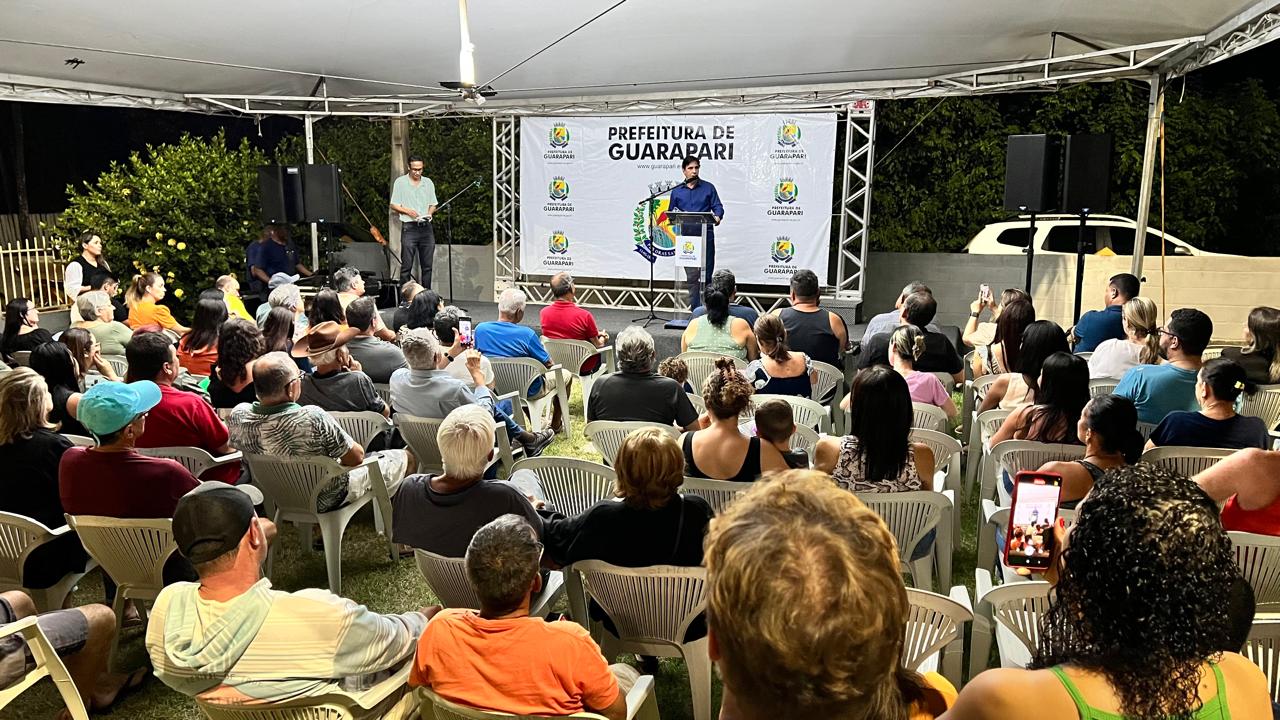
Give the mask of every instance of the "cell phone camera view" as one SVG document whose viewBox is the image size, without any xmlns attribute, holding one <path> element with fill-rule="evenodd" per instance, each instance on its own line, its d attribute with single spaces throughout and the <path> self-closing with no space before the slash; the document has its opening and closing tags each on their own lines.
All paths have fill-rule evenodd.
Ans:
<svg viewBox="0 0 1280 720">
<path fill-rule="evenodd" d="M 1015 495 L 1010 515 L 1010 523 L 1007 533 L 1005 552 L 1005 563 L 1011 567 L 1048 568 L 1052 547 L 1052 527 L 1056 518 L 1061 489 L 1061 478 L 1044 474 L 1028 474 L 1020 473 L 1015 482 Z"/>
<path fill-rule="evenodd" d="M 474 345 L 474 340 L 472 328 L 472 323 L 470 318 L 459 318 L 459 324 L 458 329 L 460 345 L 465 348 L 470 348 Z"/>
</svg>

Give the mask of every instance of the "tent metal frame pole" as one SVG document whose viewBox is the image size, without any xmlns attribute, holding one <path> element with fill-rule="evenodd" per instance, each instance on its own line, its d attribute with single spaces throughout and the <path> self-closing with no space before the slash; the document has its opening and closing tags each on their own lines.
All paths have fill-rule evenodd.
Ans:
<svg viewBox="0 0 1280 720">
<path fill-rule="evenodd" d="M 308 114 L 303 117 L 305 138 L 306 158 L 308 164 L 314 164 L 314 140 L 313 129 L 314 117 Z M 317 272 L 320 265 L 318 233 L 318 224 L 314 222 L 310 224 L 311 247 L 312 261 L 311 268 L 313 272 Z"/>
<path fill-rule="evenodd" d="M 1155 73 L 1150 78 L 1150 96 L 1148 104 L 1148 115 L 1141 173 L 1131 269 L 1131 273 L 1141 281 L 1152 196 L 1154 172 L 1159 135 L 1161 131 L 1165 89 L 1167 77 L 1164 73 Z"/>
</svg>

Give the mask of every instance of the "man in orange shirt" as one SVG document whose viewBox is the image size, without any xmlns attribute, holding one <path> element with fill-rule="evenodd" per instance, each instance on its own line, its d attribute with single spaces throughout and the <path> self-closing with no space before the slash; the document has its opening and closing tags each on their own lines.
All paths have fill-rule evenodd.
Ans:
<svg viewBox="0 0 1280 720">
<path fill-rule="evenodd" d="M 525 518 L 508 513 L 477 530 L 466 552 L 466 573 L 480 601 L 481 610 L 449 609 L 437 613 L 420 637 L 409 681 L 410 687 L 426 686 L 445 699 L 462 705 L 514 714 L 564 716 L 585 711 L 596 712 L 612 720 L 624 720 L 626 713 L 625 695 L 639 675 L 630 665 L 609 665 L 584 627 L 569 621 L 548 622 L 528 616 L 532 595 L 542 589 L 539 569 L 543 546 Z"/>
</svg>

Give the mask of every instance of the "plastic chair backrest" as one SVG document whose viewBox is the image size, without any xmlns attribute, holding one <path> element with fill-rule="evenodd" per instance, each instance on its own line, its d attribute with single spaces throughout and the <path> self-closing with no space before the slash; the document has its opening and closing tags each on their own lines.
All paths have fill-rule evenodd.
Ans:
<svg viewBox="0 0 1280 720">
<path fill-rule="evenodd" d="M 951 373 L 943 372 L 932 372 L 931 374 L 938 378 L 944 388 L 948 393 L 953 392 L 956 386 L 955 378 Z"/>
<path fill-rule="evenodd" d="M 978 601 L 991 604 L 993 618 L 1012 633 L 1026 648 L 1028 652 L 1033 652 L 1039 643 L 1039 624 L 1049 605 L 1050 584 L 1044 581 L 1028 581 L 1024 582 L 1009 583 L 995 587 Z"/>
<path fill-rule="evenodd" d="M 374 383 L 374 387 L 376 392 L 383 401 L 390 407 L 392 406 L 391 397 L 391 392 L 389 383 Z"/>
<path fill-rule="evenodd" d="M 913 416 L 912 427 L 945 433 L 948 425 L 948 419 L 944 411 L 940 408 L 931 404 L 918 402 L 913 402 Z"/>
<path fill-rule="evenodd" d="M 1013 410 L 996 408 L 979 413 L 977 417 L 978 423 L 981 430 L 981 436 L 984 441 L 992 436 L 1000 427 L 1003 423 L 1013 412 Z"/>
<path fill-rule="evenodd" d="M 1208 362 L 1209 360 L 1216 359 L 1221 357 L 1225 348 L 1230 346 L 1209 346 L 1202 352 L 1201 357 L 1202 362 Z"/>
<path fill-rule="evenodd" d="M 137 448 L 137 453 L 152 457 L 171 459 L 180 463 L 195 477 L 199 478 L 201 474 L 215 464 L 213 456 L 208 452 L 200 448 L 183 446 L 185 447 Z"/>
<path fill-rule="evenodd" d="M 620 639 L 647 642 L 656 642 L 679 646 L 683 644 L 686 631 L 695 618 L 706 609 L 706 569 L 701 567 L 655 566 L 643 568 L 623 568 L 596 560 L 576 562 L 570 569 L 581 574 L 587 596 L 595 600 L 613 621 Z"/>
<path fill-rule="evenodd" d="M 1249 636 L 1241 653 L 1262 670 L 1266 679 L 1270 697 L 1273 703 L 1280 702 L 1280 618 L 1255 618 Z"/>
<path fill-rule="evenodd" d="M 416 564 L 430 590 L 446 608 L 479 608 L 479 598 L 475 593 L 466 574 L 465 558 L 449 558 L 420 549 L 414 549 L 414 555 Z"/>
<path fill-rule="evenodd" d="M 159 591 L 164 586 L 163 573 L 164 564 L 177 549 L 173 537 L 170 519 L 125 519 L 85 515 L 73 516 L 67 515 L 68 522 L 79 537 L 86 551 L 120 587 Z"/>
<path fill-rule="evenodd" d="M 1175 471 L 1187 477 L 1191 477 L 1213 466 L 1220 460 L 1237 451 L 1228 449 L 1178 446 L 1159 446 L 1146 451 L 1142 455 L 1140 461 Z"/>
<path fill-rule="evenodd" d="M 34 519 L 13 513 L 0 512 L 0 588 L 25 586 L 22 581 L 24 565 L 28 555 L 43 543 L 54 538 L 51 529 Z"/>
<path fill-rule="evenodd" d="M 26 367 L 30 367 L 30 359 L 31 351 L 16 351 L 10 354 L 15 366 Z"/>
<path fill-rule="evenodd" d="M 542 337 L 541 340 L 553 363 L 561 365 L 566 371 L 575 376 L 579 376 L 584 362 L 589 358 L 598 354 L 599 350 L 593 343 L 581 340 L 559 339 L 553 339 Z"/>
<path fill-rule="evenodd" d="M 1261 385 L 1256 393 L 1252 395 L 1242 395 L 1239 414 L 1261 418 L 1268 430 L 1273 429 L 1280 423 L 1280 385 Z"/>
<path fill-rule="evenodd" d="M 328 412 L 332 416 L 349 436 L 363 447 L 367 448 L 372 441 L 393 427 L 392 422 L 380 413 L 369 411 L 360 411 L 358 412 Z"/>
<path fill-rule="evenodd" d="M 1000 376 L 999 374 L 988 374 L 975 378 L 972 382 L 972 390 L 974 398 L 974 409 L 980 406 L 989 388 Z"/>
<path fill-rule="evenodd" d="M 882 518 L 896 539 L 901 560 L 905 563 L 909 561 L 912 552 L 928 533 L 939 525 L 944 512 L 951 513 L 952 501 L 941 493 L 925 490 L 921 491 L 878 493 L 855 493 L 859 499 Z"/>
<path fill-rule="evenodd" d="M 722 514 L 727 507 L 740 495 L 753 487 L 754 483 L 685 477 L 681 487 L 682 494 L 700 496 L 709 503 L 716 515 Z"/>
<path fill-rule="evenodd" d="M 438 430 L 444 419 L 426 418 L 397 414 L 396 425 L 405 441 L 416 457 L 418 464 L 417 472 L 429 472 L 436 473 L 443 472 L 443 462 L 437 438 Z"/>
<path fill-rule="evenodd" d="M 1101 379 L 1094 379 L 1089 381 L 1089 390 L 1091 397 L 1097 397 L 1112 394 L 1118 385 L 1118 381 L 1110 379 Z"/>
<path fill-rule="evenodd" d="M 73 443 L 75 446 L 84 447 L 96 447 L 96 442 L 92 437 L 70 434 L 64 434 L 63 436 Z"/>
<path fill-rule="evenodd" d="M 792 408 L 794 423 L 798 426 L 811 428 L 820 432 L 831 433 L 831 419 L 826 407 L 811 399 L 794 396 L 782 395 L 762 395 L 756 397 L 757 403 L 765 400 L 777 398 L 785 400 Z"/>
<path fill-rule="evenodd" d="M 591 421 L 586 424 L 584 433 L 599 452 L 607 464 L 612 464 L 623 441 L 628 434 L 635 430 L 647 427 L 657 427 L 669 432 L 673 438 L 679 438 L 680 430 L 672 426 L 640 421 Z"/>
<path fill-rule="evenodd" d="M 1280 603 L 1280 537 L 1232 531 L 1227 533 L 1233 543 L 1236 563 L 1244 577 L 1252 587 L 1259 612 L 1265 604 L 1273 608 Z"/>
<path fill-rule="evenodd" d="M 494 381 L 498 394 L 504 394 L 512 392 L 518 392 L 521 398 L 529 397 L 529 387 L 544 376 L 549 369 L 536 359 L 522 357 L 514 358 L 503 358 L 495 357 L 490 359 L 494 374 Z M 548 385 L 544 383 L 542 393 L 546 394 Z"/>
<path fill-rule="evenodd" d="M 28 617 L 0 626 L 0 639 L 15 635 L 22 636 L 35 664 L 12 684 L 0 690 L 0 710 L 2 710 L 28 689 L 47 676 L 52 679 L 73 720 L 88 720 L 87 711 L 72 678 L 51 644 L 39 626 L 37 617 Z"/>
<path fill-rule="evenodd" d="M 820 402 L 826 401 L 833 403 L 838 400 L 843 393 L 844 379 L 844 374 L 841 369 L 827 363 L 815 360 L 810 363 L 817 376 L 817 380 L 812 386 L 811 399 Z"/>
<path fill-rule="evenodd" d="M 246 454 L 245 458 L 249 465 L 254 481 L 275 504 L 280 512 L 296 515 L 307 516 L 315 515 L 319 494 L 325 490 L 333 478 L 349 471 L 331 458 L 315 456 L 283 457 L 264 455 Z"/>
<path fill-rule="evenodd" d="M 706 413 L 706 408 L 705 401 L 701 395 L 697 393 L 687 393 L 687 396 L 697 412 L 700 414 Z"/>
<path fill-rule="evenodd" d="M 102 357 L 112 368 L 119 377 L 124 378 L 127 374 L 128 368 L 128 364 L 126 356 L 120 355 L 103 355 Z"/>
<path fill-rule="evenodd" d="M 611 468 L 602 464 L 580 459 L 561 457 L 538 457 L 524 459 L 517 462 L 512 470 L 528 469 L 536 473 L 550 505 L 556 510 L 570 517 L 580 515 L 600 501 L 613 499 L 617 473 Z"/>
<path fill-rule="evenodd" d="M 1020 470 L 1036 470 L 1047 462 L 1076 460 L 1084 458 L 1084 446 L 1055 443 L 1045 443 L 1023 440 L 1006 440 L 995 445 L 991 450 L 992 460 L 1012 478 Z"/>
<path fill-rule="evenodd" d="M 714 370 L 716 360 L 723 358 L 730 358 L 738 370 L 746 370 L 747 363 L 736 357 L 712 352 L 694 351 L 682 352 L 676 357 L 684 361 L 689 369 L 689 382 L 695 393 L 701 393 L 704 383 Z"/>
<path fill-rule="evenodd" d="M 918 670 L 923 662 L 963 635 L 964 624 L 973 621 L 973 613 L 970 609 L 948 597 L 919 589 L 907 588 L 909 608 L 904 634 L 905 638 L 901 661 L 902 666 L 912 670 Z"/>
</svg>

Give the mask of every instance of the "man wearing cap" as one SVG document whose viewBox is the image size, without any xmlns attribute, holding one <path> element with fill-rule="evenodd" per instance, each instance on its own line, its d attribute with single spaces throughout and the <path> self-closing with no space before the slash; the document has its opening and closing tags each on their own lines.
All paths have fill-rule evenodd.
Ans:
<svg viewBox="0 0 1280 720">
<path fill-rule="evenodd" d="M 366 468 L 357 468 L 365 459 L 364 448 L 353 440 L 331 416 L 319 407 L 298 405 L 302 377 L 306 376 L 285 352 L 271 352 L 254 361 L 252 368 L 257 402 L 241 404 L 234 408 L 228 421 L 231 443 L 246 454 L 271 455 L 279 457 L 327 456 L 354 470 L 336 478 L 319 494 L 317 511 L 327 513 L 368 492 L 370 479 Z M 378 453 L 378 464 L 389 494 L 393 494 L 404 475 L 408 459 L 404 450 L 389 450 Z"/>
<path fill-rule="evenodd" d="M 266 225 L 259 240 L 249 245 L 247 249 L 247 263 L 249 271 L 251 292 L 261 293 L 274 275 L 296 272 L 288 282 L 295 282 L 299 275 L 311 276 L 313 272 L 300 261 L 298 248 L 291 238 L 287 225 Z"/>
<path fill-rule="evenodd" d="M 173 534 L 179 553 L 194 565 L 200 581 L 170 585 L 157 597 L 144 640 L 157 677 L 172 689 L 208 702 L 234 703 L 281 702 L 370 685 L 396 670 L 413 657 L 416 640 L 438 607 L 400 614 L 378 614 L 350 600 L 315 587 L 291 593 L 275 590 L 261 572 L 276 526 L 254 514 L 254 501 L 234 487 L 208 482 L 181 499 L 173 517 Z M 416 700 L 411 694 L 393 693 L 392 697 L 369 713 L 369 717 L 416 717 Z"/>
<path fill-rule="evenodd" d="M 356 329 L 343 326 L 335 322 L 329 321 L 316 325 L 309 334 L 295 343 L 290 353 L 295 357 L 307 357 L 315 370 L 302 378 L 298 404 L 317 406 L 327 411 L 372 411 L 390 417 L 390 408 L 378 394 L 371 379 L 363 372 L 361 364 L 352 357 L 346 345 L 359 333 Z"/>
</svg>

